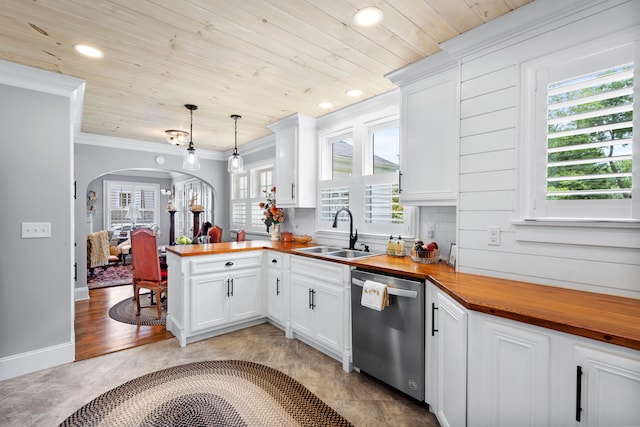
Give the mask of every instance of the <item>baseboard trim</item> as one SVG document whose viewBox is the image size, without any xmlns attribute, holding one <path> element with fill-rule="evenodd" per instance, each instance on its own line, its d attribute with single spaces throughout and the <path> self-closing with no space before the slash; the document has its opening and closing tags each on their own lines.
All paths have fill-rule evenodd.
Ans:
<svg viewBox="0 0 640 427">
<path fill-rule="evenodd" d="M 73 362 L 75 358 L 75 349 L 73 343 L 70 342 L 44 348 L 7 357 L 0 358 L 0 381 L 6 380 L 41 370 L 68 363 Z"/>
<path fill-rule="evenodd" d="M 77 301 L 85 300 L 89 299 L 89 291 L 87 286 L 83 287 L 78 288 L 78 287 L 74 288 L 74 300 Z"/>
</svg>

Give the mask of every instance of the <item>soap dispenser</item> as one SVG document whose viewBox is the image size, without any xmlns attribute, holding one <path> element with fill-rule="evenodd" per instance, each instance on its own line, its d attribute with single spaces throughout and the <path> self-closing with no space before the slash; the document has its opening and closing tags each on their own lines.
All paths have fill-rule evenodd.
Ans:
<svg viewBox="0 0 640 427">
<path fill-rule="evenodd" d="M 395 255 L 398 256 L 404 256 L 405 254 L 404 247 L 404 243 L 400 235 L 398 238 L 396 242 L 395 243 Z"/>
<path fill-rule="evenodd" d="M 390 255 L 394 255 L 395 253 L 395 245 L 394 241 L 393 236 L 390 236 L 387 245 L 387 254 Z"/>
</svg>

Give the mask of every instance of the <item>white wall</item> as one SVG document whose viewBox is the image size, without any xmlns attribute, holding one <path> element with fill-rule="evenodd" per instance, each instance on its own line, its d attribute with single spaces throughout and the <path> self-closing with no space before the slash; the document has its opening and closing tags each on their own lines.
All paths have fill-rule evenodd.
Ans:
<svg viewBox="0 0 640 427">
<path fill-rule="evenodd" d="M 520 219 L 518 210 L 519 186 L 519 158 L 525 136 L 521 135 L 520 98 L 520 67 L 522 63 L 544 55 L 564 50 L 608 36 L 613 31 L 640 33 L 640 1 L 581 2 L 573 1 L 560 2 L 537 0 L 533 3 L 444 44 L 442 48 L 459 59 L 461 76 L 459 186 L 459 271 L 561 286 L 571 288 L 640 298 L 640 234 L 638 229 L 630 230 L 638 243 L 635 248 L 562 243 L 575 231 L 567 228 L 555 228 L 557 243 L 524 241 L 519 239 L 513 222 Z M 487 246 L 487 226 L 498 225 L 502 231 L 500 246 Z M 595 233 L 600 230 L 584 229 L 580 233 Z"/>
</svg>

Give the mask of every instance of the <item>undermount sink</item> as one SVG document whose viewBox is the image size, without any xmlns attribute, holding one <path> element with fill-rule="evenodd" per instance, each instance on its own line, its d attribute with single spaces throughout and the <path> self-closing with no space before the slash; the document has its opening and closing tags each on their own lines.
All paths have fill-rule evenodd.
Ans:
<svg viewBox="0 0 640 427">
<path fill-rule="evenodd" d="M 342 250 L 342 248 L 333 247 L 327 246 L 313 246 L 315 247 L 300 248 L 296 250 L 298 251 L 307 253 L 320 254 L 325 254 L 329 252 L 333 252 Z"/>
<path fill-rule="evenodd" d="M 378 254 L 357 250 L 345 249 L 341 248 L 326 246 L 315 246 L 313 247 L 295 249 L 301 252 L 314 254 L 330 258 L 343 259 L 347 260 L 350 259 L 363 258 L 373 256 Z"/>
</svg>

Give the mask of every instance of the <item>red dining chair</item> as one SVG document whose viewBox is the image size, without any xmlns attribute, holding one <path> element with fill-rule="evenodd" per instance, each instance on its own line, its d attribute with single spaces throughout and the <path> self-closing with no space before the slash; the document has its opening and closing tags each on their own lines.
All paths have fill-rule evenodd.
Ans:
<svg viewBox="0 0 640 427">
<path fill-rule="evenodd" d="M 139 228 L 131 232 L 131 246 L 133 273 L 134 299 L 136 303 L 136 315 L 139 316 L 141 307 L 139 289 L 148 289 L 156 294 L 157 319 L 160 319 L 162 312 L 162 303 L 161 294 L 167 294 L 167 280 L 162 275 L 158 253 L 156 238 L 150 229 Z"/>
<path fill-rule="evenodd" d="M 236 237 L 236 242 L 241 242 L 245 241 L 245 237 L 246 233 L 244 229 L 241 229 L 237 232 Z"/>
<path fill-rule="evenodd" d="M 216 225 L 215 225 L 209 229 L 210 243 L 217 243 L 222 242 L 222 228 Z"/>
</svg>

